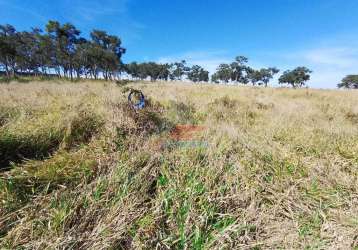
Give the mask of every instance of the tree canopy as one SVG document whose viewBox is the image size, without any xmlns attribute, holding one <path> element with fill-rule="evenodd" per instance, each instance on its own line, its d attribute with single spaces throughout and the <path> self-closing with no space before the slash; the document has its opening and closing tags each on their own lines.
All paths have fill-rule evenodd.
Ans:
<svg viewBox="0 0 358 250">
<path fill-rule="evenodd" d="M 310 73 L 312 73 L 313 72 L 309 69 L 305 67 L 298 67 L 293 70 L 288 70 L 284 72 L 283 73 L 280 77 L 279 80 L 279 84 L 288 84 L 292 86 L 294 88 L 306 86 L 305 85 L 308 80 L 310 80 Z"/>
<path fill-rule="evenodd" d="M 248 58 L 243 56 L 236 56 L 235 61 L 229 64 L 224 63 L 219 65 L 216 71 L 212 76 L 212 81 L 218 83 L 222 82 L 227 83 L 232 82 L 230 83 L 240 84 L 238 83 L 245 84 L 252 83 L 252 85 L 263 85 L 267 86 L 269 82 L 273 77 L 273 76 L 280 71 L 276 68 L 272 67 L 268 68 L 263 68 L 258 70 L 254 69 L 247 65 L 248 61 Z"/>
<path fill-rule="evenodd" d="M 150 79 L 151 81 L 162 80 L 166 81 L 170 79 L 171 80 L 183 80 L 184 76 L 188 80 L 195 82 L 209 82 L 209 72 L 205 70 L 205 69 L 198 65 L 194 65 L 191 67 L 186 66 L 185 60 L 180 62 L 169 64 L 163 64 L 152 62 L 147 62 L 141 63 L 133 62 L 125 65 L 125 72 L 129 75 L 136 80 L 141 80 Z"/>
<path fill-rule="evenodd" d="M 338 84 L 338 87 L 341 88 L 354 89 L 358 89 L 358 75 L 347 75 L 347 76 L 343 78 L 341 83 Z"/>
<path fill-rule="evenodd" d="M 0 25 L 0 73 L 10 77 L 18 75 L 47 75 L 71 78 L 87 78 L 112 80 L 117 79 L 124 73 L 131 78 L 136 80 L 165 81 L 179 81 L 186 80 L 194 82 L 210 82 L 210 73 L 200 65 L 188 65 L 185 60 L 170 63 L 146 62 L 132 62 L 125 65 L 122 61 L 122 56 L 126 53 L 126 49 L 122 47 L 122 41 L 118 36 L 112 35 L 103 30 L 93 29 L 87 37 L 83 37 L 80 30 L 70 23 L 62 23 L 51 20 L 46 25 L 44 31 L 39 28 L 33 28 L 29 31 L 18 31 L 11 24 Z M 211 76 L 211 82 L 218 83 L 247 84 L 258 85 L 267 87 L 269 83 L 279 71 L 276 67 L 272 67 L 257 69 L 248 66 L 249 59 L 244 56 L 237 56 L 232 62 L 220 64 Z M 309 79 L 312 71 L 305 67 L 298 67 L 284 72 L 279 79 L 279 84 L 288 84 L 295 88 L 304 86 Z M 338 87 L 353 88 L 358 88 L 358 75 L 349 75 L 342 80 Z"/>
<path fill-rule="evenodd" d="M 100 76 L 106 79 L 113 79 L 123 70 L 121 59 L 126 50 L 121 45 L 121 39 L 116 36 L 107 34 L 107 32 L 99 30 L 93 30 L 90 35 L 90 40 L 80 36 L 81 32 L 73 24 L 69 23 L 62 24 L 56 21 L 49 20 L 45 28 L 45 32 L 37 28 L 28 31 L 18 32 L 12 25 L 0 25 L 0 66 L 5 72 L 7 76 L 12 76 L 25 73 L 37 75 L 45 75 L 54 74 L 60 77 L 78 77 L 90 77 L 97 78 Z"/>
</svg>

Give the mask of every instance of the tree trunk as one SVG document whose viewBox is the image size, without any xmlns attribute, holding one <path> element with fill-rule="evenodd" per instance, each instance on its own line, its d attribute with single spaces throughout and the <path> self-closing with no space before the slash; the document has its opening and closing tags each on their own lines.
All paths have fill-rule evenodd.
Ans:
<svg viewBox="0 0 358 250">
<path fill-rule="evenodd" d="M 5 67 L 6 75 L 9 79 L 10 75 L 9 68 L 6 62 Z"/>
</svg>

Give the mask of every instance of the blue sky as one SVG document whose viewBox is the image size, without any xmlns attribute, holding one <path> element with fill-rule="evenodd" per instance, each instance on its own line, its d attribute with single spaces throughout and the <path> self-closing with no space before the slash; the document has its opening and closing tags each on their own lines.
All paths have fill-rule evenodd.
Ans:
<svg viewBox="0 0 358 250">
<path fill-rule="evenodd" d="M 64 0 L 60 1 L 26 0 L 0 0 L 0 23 L 12 23 L 19 31 L 33 27 L 43 27 L 49 19 L 72 23 L 82 31 L 85 37 L 93 28 L 103 29 L 122 38 L 123 44 L 128 50 L 123 59 L 125 62 L 150 60 L 164 62 L 186 59 L 190 64 L 200 64 L 213 72 L 219 63 L 229 62 L 237 55 L 244 55 L 250 58 L 250 65 L 257 67 L 276 66 L 283 70 L 303 65 L 311 68 L 314 72 L 309 85 L 316 88 L 334 88 L 341 78 L 347 74 L 358 73 L 358 0 L 352 0 L 224 0 Z"/>
</svg>

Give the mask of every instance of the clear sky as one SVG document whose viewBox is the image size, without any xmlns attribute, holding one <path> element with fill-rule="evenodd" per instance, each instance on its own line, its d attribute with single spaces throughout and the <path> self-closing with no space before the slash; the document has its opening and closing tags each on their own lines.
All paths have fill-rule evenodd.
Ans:
<svg viewBox="0 0 358 250">
<path fill-rule="evenodd" d="M 283 70 L 303 65 L 310 67 L 314 72 L 309 86 L 319 88 L 334 88 L 341 78 L 347 74 L 358 73 L 358 0 L 213 0 L 52 0 L 0 0 L 0 24 L 10 23 L 20 31 L 32 27 L 43 27 L 49 19 L 72 23 L 82 31 L 84 36 L 88 36 L 89 31 L 94 28 L 106 30 L 121 37 L 123 44 L 128 50 L 123 59 L 125 62 L 149 60 L 163 62 L 185 59 L 192 64 L 200 64 L 213 72 L 219 63 L 230 62 L 236 55 L 244 55 L 250 58 L 250 66 L 257 67 L 275 66 Z"/>
</svg>

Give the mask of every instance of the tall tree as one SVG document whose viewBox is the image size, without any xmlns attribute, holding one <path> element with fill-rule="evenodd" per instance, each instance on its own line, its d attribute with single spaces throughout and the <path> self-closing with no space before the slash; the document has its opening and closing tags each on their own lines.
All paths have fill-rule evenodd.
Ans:
<svg viewBox="0 0 358 250">
<path fill-rule="evenodd" d="M 125 53 L 125 49 L 121 47 L 121 41 L 119 37 L 107 34 L 105 31 L 95 30 L 91 33 L 91 39 L 90 41 L 80 37 L 80 31 L 73 25 L 69 23 L 61 24 L 59 22 L 50 20 L 46 26 L 46 35 L 38 28 L 27 31 L 17 32 L 13 26 L 9 25 L 0 25 L 0 70 L 5 71 L 7 76 L 18 74 L 52 74 L 55 72 L 59 77 L 64 76 L 73 79 L 74 75 L 78 78 L 84 76 L 97 78 L 102 76 L 106 79 L 113 79 L 117 77 L 123 69 L 123 64 L 120 57 Z"/>
<path fill-rule="evenodd" d="M 215 80 L 225 82 L 223 83 L 228 83 L 232 78 L 233 73 L 232 70 L 232 66 L 231 68 L 229 64 L 220 64 L 217 69 L 215 75 Z"/>
<path fill-rule="evenodd" d="M 183 76 L 187 74 L 190 69 L 187 65 L 186 67 L 186 62 L 185 60 L 181 60 L 183 61 L 173 63 L 171 66 L 171 70 L 172 70 L 170 75 L 170 79 L 173 80 L 182 80 Z"/>
<path fill-rule="evenodd" d="M 310 73 L 312 73 L 313 72 L 309 69 L 305 67 L 298 67 L 293 70 L 288 70 L 286 71 L 280 76 L 279 81 L 280 84 L 288 84 L 295 88 L 304 86 L 306 83 L 306 82 L 310 80 Z"/>
<path fill-rule="evenodd" d="M 273 77 L 273 76 L 279 72 L 280 71 L 276 68 L 263 68 L 259 70 L 255 70 L 250 68 L 248 71 L 248 77 L 254 86 L 257 84 L 260 85 L 265 85 L 265 87 L 267 87 L 269 82 Z"/>
<path fill-rule="evenodd" d="M 102 54 L 102 58 L 100 66 L 102 67 L 104 77 L 106 80 L 110 78 L 117 72 L 121 69 L 121 56 L 125 53 L 125 49 L 121 47 L 121 41 L 119 37 L 112 35 L 108 35 L 106 31 L 98 30 L 93 30 L 90 35 L 93 43 L 100 47 L 97 48 L 98 52 Z M 98 49 L 101 48 L 102 50 Z"/>
<path fill-rule="evenodd" d="M 17 53 L 16 48 L 17 38 L 16 29 L 12 26 L 8 24 L 6 25 L 0 25 L 0 62 L 3 66 L 6 72 L 6 74 L 9 78 L 10 75 L 14 76 L 16 71 L 16 59 Z"/>
<path fill-rule="evenodd" d="M 234 59 L 236 60 L 230 64 L 231 68 L 231 80 L 234 82 L 238 83 L 242 83 L 246 84 L 248 82 L 248 78 L 247 78 L 249 67 L 245 64 L 248 62 L 248 58 L 243 56 L 238 56 Z"/>
<path fill-rule="evenodd" d="M 62 68 L 64 75 L 69 77 L 73 80 L 74 59 L 76 52 L 76 44 L 79 38 L 80 32 L 75 26 L 70 23 L 66 23 L 61 26 L 60 22 L 54 21 L 49 21 L 47 25 L 46 24 L 46 29 L 48 33 L 53 40 L 54 47 L 56 48 L 56 61 L 57 67 Z M 57 72 L 60 72 L 59 68 Z"/>
<path fill-rule="evenodd" d="M 201 66 L 197 65 L 193 65 L 190 70 L 188 74 L 188 79 L 194 82 L 208 82 L 209 78 L 209 72 L 202 68 Z"/>
<path fill-rule="evenodd" d="M 358 75 L 348 75 L 342 79 L 341 83 L 338 84 L 338 87 L 341 88 L 354 89 L 358 89 Z"/>
</svg>

